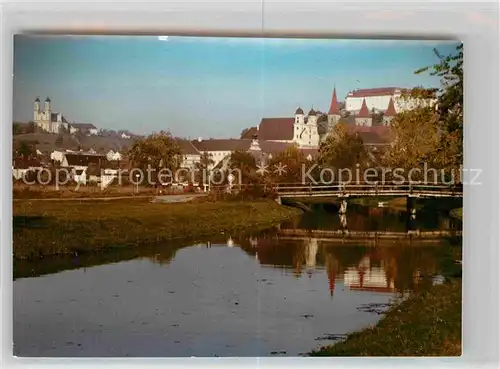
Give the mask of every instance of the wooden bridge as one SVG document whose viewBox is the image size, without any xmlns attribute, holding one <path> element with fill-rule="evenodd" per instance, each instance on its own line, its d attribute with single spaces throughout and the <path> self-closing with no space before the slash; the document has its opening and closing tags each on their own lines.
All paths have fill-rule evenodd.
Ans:
<svg viewBox="0 0 500 369">
<path fill-rule="evenodd" d="M 277 184 L 274 189 L 279 198 L 328 197 L 346 198 L 353 197 L 380 196 L 400 196 L 420 198 L 424 198 L 463 197 L 463 190 L 461 186 L 454 186 L 442 184 L 433 185 L 406 183 L 404 184 L 385 184 L 379 185 L 369 184 L 345 184 L 325 185 L 307 184 L 309 185 L 299 184 Z"/>
</svg>

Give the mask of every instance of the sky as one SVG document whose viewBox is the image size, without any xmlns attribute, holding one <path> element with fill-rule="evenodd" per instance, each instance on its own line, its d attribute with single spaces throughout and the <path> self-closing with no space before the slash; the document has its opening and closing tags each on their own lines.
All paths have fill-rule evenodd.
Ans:
<svg viewBox="0 0 500 369">
<path fill-rule="evenodd" d="M 359 88 L 390 87 L 439 87 L 439 79 L 428 74 L 414 75 L 416 69 L 439 62 L 432 49 L 436 48 L 444 55 L 451 54 L 458 43 L 447 41 L 295 39 L 233 38 L 162 36 L 22 36 L 14 37 L 14 95 L 13 116 L 15 121 L 25 122 L 33 119 L 33 102 L 38 95 L 43 102 L 48 95 L 52 102 L 52 110 L 63 114 L 69 122 L 92 123 L 98 128 L 111 129 L 125 129 L 138 134 L 146 134 L 162 130 L 170 131 L 174 136 L 190 138 L 211 138 L 237 137 L 244 128 L 258 125 L 262 117 L 291 117 L 299 106 L 308 111 L 312 106 L 315 110 L 328 111 L 334 85 L 341 102 L 349 91 Z"/>
</svg>

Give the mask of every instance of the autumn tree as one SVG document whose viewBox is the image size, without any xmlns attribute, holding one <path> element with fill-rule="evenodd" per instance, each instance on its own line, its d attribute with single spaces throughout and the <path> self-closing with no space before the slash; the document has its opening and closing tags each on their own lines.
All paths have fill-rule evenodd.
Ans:
<svg viewBox="0 0 500 369">
<path fill-rule="evenodd" d="M 355 170 L 357 168 L 363 168 L 368 166 L 370 161 L 368 153 L 361 138 L 356 134 L 350 133 L 346 124 L 340 123 L 335 126 L 320 146 L 320 156 L 319 160 L 321 165 L 331 168 Z"/>
<path fill-rule="evenodd" d="M 160 131 L 162 132 L 152 134 L 144 138 L 138 139 L 129 150 L 128 155 L 133 166 L 140 169 L 145 170 L 149 167 L 152 169 L 152 180 L 156 183 L 158 180 L 158 173 L 163 169 L 167 169 L 174 171 L 180 167 L 183 157 L 180 149 L 176 141 L 169 132 Z M 146 178 L 142 178 L 144 182 Z"/>
<path fill-rule="evenodd" d="M 250 153 L 241 150 L 237 150 L 231 153 L 229 163 L 229 168 L 233 171 L 237 170 L 240 174 L 241 180 L 241 184 L 248 184 L 252 183 L 254 184 L 262 182 L 263 176 L 257 173 L 257 164 L 255 158 Z"/>
<path fill-rule="evenodd" d="M 209 171 L 212 167 L 215 162 L 212 157 L 212 154 L 206 152 L 202 152 L 200 156 L 200 161 L 195 163 L 194 173 L 191 177 L 195 182 L 202 183 L 208 180 L 208 175 Z"/>
<path fill-rule="evenodd" d="M 414 73 L 418 74 L 426 72 L 441 78 L 441 86 L 437 89 L 415 88 L 402 95 L 402 101 L 422 102 L 422 104 L 416 104 L 416 108 L 398 113 L 392 122 L 393 143 L 384 158 L 385 164 L 404 168 L 406 170 L 417 167 L 421 169 L 426 162 L 428 168 L 441 169 L 449 176 L 452 170 L 456 173 L 454 177 L 456 181 L 460 178 L 458 172 L 463 161 L 463 45 L 459 44 L 454 53 L 444 57 L 434 48 L 434 53 L 439 60 L 437 64 L 419 69 Z M 424 103 L 429 101 L 434 103 Z"/>
<path fill-rule="evenodd" d="M 313 165 L 313 160 L 308 160 L 305 154 L 295 146 L 291 146 L 285 150 L 274 155 L 269 161 L 268 165 L 272 181 L 275 183 L 301 183 L 303 180 L 303 168 L 306 173 Z"/>
<path fill-rule="evenodd" d="M 13 144 L 13 156 L 14 158 L 18 158 L 29 159 L 27 158 L 32 157 L 36 156 L 36 145 L 39 141 L 35 141 L 15 140 Z"/>
</svg>

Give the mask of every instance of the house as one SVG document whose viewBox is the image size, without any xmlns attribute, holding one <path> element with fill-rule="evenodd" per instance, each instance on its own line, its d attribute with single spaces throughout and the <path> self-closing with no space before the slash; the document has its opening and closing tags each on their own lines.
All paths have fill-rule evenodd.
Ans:
<svg viewBox="0 0 500 369">
<path fill-rule="evenodd" d="M 196 167 L 196 163 L 199 163 L 201 159 L 201 155 L 200 152 L 191 141 L 185 139 L 175 138 L 176 142 L 179 147 L 182 154 L 182 161 L 180 167 L 182 168 L 193 169 Z"/>
<path fill-rule="evenodd" d="M 68 152 L 64 154 L 63 159 L 61 163 L 61 167 L 70 169 L 70 172 L 75 182 L 82 183 L 87 183 L 87 172 L 90 165 L 91 165 L 95 168 L 101 168 L 101 166 L 107 163 L 107 159 L 105 155 L 92 154 L 86 153 L 72 152 Z"/>
<path fill-rule="evenodd" d="M 122 159 L 122 155 L 117 151 L 109 150 L 107 154 L 106 155 L 108 161 L 121 161 Z"/>
<path fill-rule="evenodd" d="M 97 135 L 98 131 L 96 127 L 92 124 L 88 123 L 70 123 L 69 125 L 69 129 L 71 134 L 80 133 L 87 135 Z"/>
<path fill-rule="evenodd" d="M 18 180 L 24 178 L 27 172 L 40 170 L 43 168 L 41 163 L 38 159 L 32 158 L 14 158 L 12 165 L 12 174 L 14 179 Z"/>
<path fill-rule="evenodd" d="M 192 141 L 193 146 L 201 153 L 209 154 L 213 163 L 209 169 L 217 166 L 222 160 L 231 155 L 232 152 L 241 150 L 245 151 L 249 149 L 251 140 L 245 139 L 212 139 L 204 140 L 200 138 Z"/>
</svg>

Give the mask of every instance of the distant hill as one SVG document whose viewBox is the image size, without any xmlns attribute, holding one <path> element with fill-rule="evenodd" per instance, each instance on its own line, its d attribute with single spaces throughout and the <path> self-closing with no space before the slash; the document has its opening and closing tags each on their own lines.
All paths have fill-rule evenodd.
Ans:
<svg viewBox="0 0 500 369">
<path fill-rule="evenodd" d="M 21 134 L 13 136 L 13 140 L 16 141 L 37 142 L 35 145 L 38 150 L 45 154 L 49 154 L 55 150 L 77 150 L 81 149 L 86 150 L 94 149 L 96 152 L 104 154 L 110 150 L 117 151 L 124 153 L 132 146 L 135 140 L 133 139 L 126 139 L 116 136 L 103 137 L 99 136 L 72 135 L 67 133 L 59 134 L 55 134 L 42 132 L 40 133 L 33 133 Z"/>
<path fill-rule="evenodd" d="M 67 149 L 76 150 L 79 148 L 79 144 L 75 137 L 68 134 L 64 134 L 60 135 L 47 133 L 28 133 L 14 136 L 12 140 L 16 141 L 37 142 L 35 146 L 39 150 L 43 153 L 49 153 L 57 149 Z"/>
</svg>

